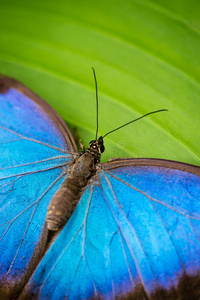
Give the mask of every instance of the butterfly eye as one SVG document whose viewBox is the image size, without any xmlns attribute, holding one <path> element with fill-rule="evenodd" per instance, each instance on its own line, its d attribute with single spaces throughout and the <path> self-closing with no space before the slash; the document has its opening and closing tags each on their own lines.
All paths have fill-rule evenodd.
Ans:
<svg viewBox="0 0 200 300">
<path fill-rule="evenodd" d="M 99 145 L 100 152 L 103 153 L 105 149 L 104 145 L 102 144 L 103 145 Z"/>
<path fill-rule="evenodd" d="M 103 142 L 103 138 L 101 135 L 98 139 L 98 147 L 101 153 L 103 153 L 105 149 Z"/>
</svg>

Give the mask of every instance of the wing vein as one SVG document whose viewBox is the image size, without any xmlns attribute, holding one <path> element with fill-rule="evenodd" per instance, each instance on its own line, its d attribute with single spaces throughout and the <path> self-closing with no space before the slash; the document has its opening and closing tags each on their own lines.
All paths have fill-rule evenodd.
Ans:
<svg viewBox="0 0 200 300">
<path fill-rule="evenodd" d="M 24 140 L 28 140 L 28 141 L 36 143 L 42 145 L 46 146 L 53 149 L 58 150 L 64 153 L 68 153 L 69 152 L 58 147 L 51 145 L 47 143 L 43 142 L 33 139 L 26 137 L 12 130 L 7 128 L 0 125 L 0 129 L 1 127 L 2 129 L 7 131 L 15 135 L 20 137 Z"/>
<path fill-rule="evenodd" d="M 33 162 L 23 164 L 19 165 L 16 165 L 5 168 L 0 169 L 0 171 L 5 170 L 11 169 L 15 168 L 22 167 L 30 165 L 36 165 L 41 163 L 46 162 L 57 159 L 62 158 L 68 157 L 69 156 L 70 158 L 70 155 L 59 155 L 54 157 L 53 157 L 41 160 L 40 160 Z"/>
<path fill-rule="evenodd" d="M 20 173 L 13 175 L 2 177 L 0 180 L 11 178 L 17 176 L 25 176 L 31 174 L 40 173 L 38 172 L 43 172 L 59 168 L 66 167 L 66 163 L 65 163 L 52 167 L 50 167 L 45 169 L 33 171 L 28 172 Z"/>
<path fill-rule="evenodd" d="M 130 184 L 126 182 L 120 178 L 114 175 L 107 170 L 105 171 L 112 177 L 124 184 L 138 192 L 142 194 L 150 200 L 158 203 L 170 209 L 171 210 L 183 215 L 188 218 L 194 219 L 200 221 L 200 219 L 196 217 L 191 216 L 183 212 L 177 210 L 169 205 L 167 205 L 167 204 L 160 201 L 156 199 L 151 197 L 144 192 L 138 189 Z"/>
<path fill-rule="evenodd" d="M 136 237 L 139 244 L 142 250 L 150 269 L 155 281 L 157 282 L 152 269 L 145 252 L 141 243 L 132 225 L 129 221 L 126 215 L 121 207 L 115 194 L 113 190 L 112 185 L 110 182 L 110 181 L 104 173 L 103 175 L 109 186 L 115 200 L 117 204 L 117 206 L 120 210 L 122 214 L 125 218 L 134 236 Z M 102 188 L 101 186 L 101 188 L 107 203 L 113 215 L 113 216 L 117 223 L 121 233 L 125 240 L 130 251 L 132 257 L 135 263 L 137 271 L 141 281 L 141 283 L 145 289 L 146 290 L 145 284 L 144 284 L 141 272 L 140 271 L 137 260 L 126 237 L 121 228 L 119 222 L 106 197 Z"/>
</svg>

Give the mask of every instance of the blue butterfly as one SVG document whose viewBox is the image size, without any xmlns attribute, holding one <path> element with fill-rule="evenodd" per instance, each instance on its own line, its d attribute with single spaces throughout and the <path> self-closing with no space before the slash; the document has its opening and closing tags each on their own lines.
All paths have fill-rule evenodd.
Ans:
<svg viewBox="0 0 200 300">
<path fill-rule="evenodd" d="M 91 142 L 87 152 L 78 154 L 76 144 L 66 124 L 48 104 L 17 81 L 1 76 L 0 83 L 0 243 L 0 299 L 12 299 L 19 296 L 19 299 L 174 299 L 199 299 L 200 295 L 200 167 L 177 162 L 157 159 L 113 159 L 106 163 L 100 164 L 100 156 L 104 149 L 102 137 Z M 77 181 L 76 173 L 83 180 L 82 188 L 76 189 Z M 71 201 L 65 202 L 66 193 L 71 194 Z M 87 164 L 89 168 L 81 168 Z"/>
</svg>

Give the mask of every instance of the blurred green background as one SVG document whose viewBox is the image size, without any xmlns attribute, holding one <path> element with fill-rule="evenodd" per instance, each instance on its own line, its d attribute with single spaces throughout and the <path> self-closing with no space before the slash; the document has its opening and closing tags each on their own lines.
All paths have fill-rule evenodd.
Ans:
<svg viewBox="0 0 200 300">
<path fill-rule="evenodd" d="M 131 120 L 151 111 L 166 108 L 170 112 L 164 112 L 150 116 L 126 127 L 106 137 L 105 142 L 106 151 L 101 160 L 105 161 L 112 157 L 149 157 L 170 159 L 200 165 L 200 116 L 200 1 L 196 0 L 127 0 L 121 1 L 69 0 L 36 0 L 32 1 L 18 0 L 0 0 L 0 73 L 16 78 L 42 97 L 59 113 L 71 129 L 75 125 L 86 148 L 89 141 L 95 138 L 96 116 L 94 80 L 91 67 L 95 67 L 99 89 L 99 134 L 103 134 Z"/>
</svg>

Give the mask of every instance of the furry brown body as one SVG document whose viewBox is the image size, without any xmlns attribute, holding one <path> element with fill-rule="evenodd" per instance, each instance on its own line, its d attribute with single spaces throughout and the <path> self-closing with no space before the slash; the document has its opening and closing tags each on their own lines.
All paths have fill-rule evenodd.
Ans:
<svg viewBox="0 0 200 300">
<path fill-rule="evenodd" d="M 56 231 L 63 225 L 67 222 L 77 205 L 81 196 L 83 188 L 87 185 L 88 180 L 96 173 L 95 164 L 100 161 L 100 156 L 104 149 L 103 144 L 103 140 L 101 136 L 97 141 L 92 141 L 89 147 L 86 152 L 80 154 L 80 156 L 71 167 L 67 176 L 61 187 L 55 194 L 51 200 L 49 205 L 47 214 L 46 218 L 47 228 L 52 231 Z"/>
</svg>

